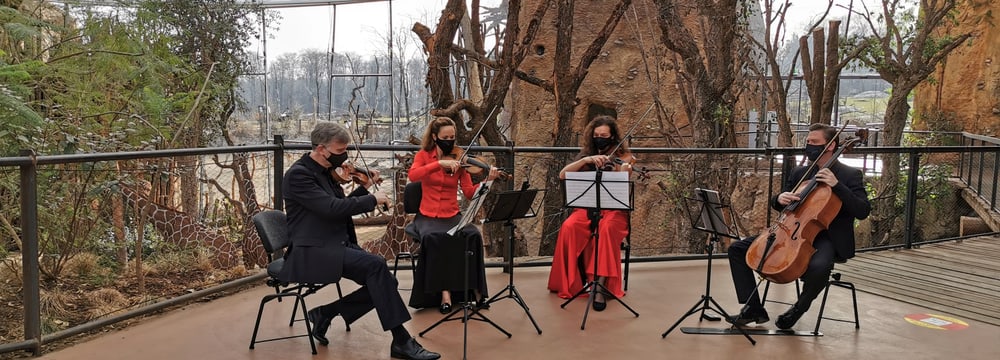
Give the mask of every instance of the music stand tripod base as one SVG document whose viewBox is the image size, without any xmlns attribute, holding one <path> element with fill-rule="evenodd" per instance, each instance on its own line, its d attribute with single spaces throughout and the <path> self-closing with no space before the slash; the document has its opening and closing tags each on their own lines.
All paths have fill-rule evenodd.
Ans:
<svg viewBox="0 0 1000 360">
<path fill-rule="evenodd" d="M 487 300 L 486 304 L 492 304 L 504 299 L 513 299 L 525 312 L 539 335 L 542 331 L 533 317 L 528 306 L 517 290 L 513 282 L 514 268 L 514 247 L 516 226 L 512 220 L 525 218 L 536 217 L 537 211 L 530 209 L 538 192 L 545 190 L 527 189 L 527 181 L 520 191 L 497 192 L 496 204 L 485 220 L 486 223 L 503 221 L 505 227 L 509 227 L 508 248 L 508 269 L 509 281 L 507 286 Z"/>
<path fill-rule="evenodd" d="M 689 212 L 689 217 L 694 229 L 706 232 L 709 236 L 709 240 L 706 246 L 707 260 L 706 271 L 705 292 L 689 311 L 682 316 L 660 336 L 664 338 L 677 327 L 684 319 L 700 311 L 702 316 L 698 319 L 714 320 L 713 316 L 707 316 L 706 311 L 710 310 L 716 312 L 726 319 L 733 319 L 712 297 L 710 293 L 711 289 L 712 261 L 716 243 L 721 242 L 720 237 L 739 238 L 731 233 L 722 214 L 723 208 L 728 207 L 720 201 L 718 192 L 699 188 L 694 190 L 700 197 L 696 199 L 684 198 L 690 202 L 686 207 Z M 738 326 L 735 330 L 755 346 L 756 342 L 747 330 Z M 697 214 L 690 213 L 692 207 L 690 201 L 700 208 Z"/>
<path fill-rule="evenodd" d="M 780 336 L 822 336 L 824 335 L 820 332 L 773 329 L 745 328 L 740 329 L 734 328 L 711 328 L 689 327 L 680 327 L 681 333 L 690 334 L 721 335 L 743 335 L 744 332 L 751 335 Z"/>
</svg>

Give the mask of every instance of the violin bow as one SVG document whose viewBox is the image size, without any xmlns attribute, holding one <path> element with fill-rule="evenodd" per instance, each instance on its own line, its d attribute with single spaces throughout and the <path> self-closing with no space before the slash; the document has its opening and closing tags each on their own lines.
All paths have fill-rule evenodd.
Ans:
<svg viewBox="0 0 1000 360">
<path fill-rule="evenodd" d="M 365 159 L 362 150 L 361 152 L 359 141 L 361 140 L 361 136 L 360 127 L 357 122 L 357 115 L 359 111 L 357 109 L 355 112 L 355 130 L 357 133 L 357 138 L 355 138 L 354 134 L 350 131 L 347 132 L 351 135 L 353 144 L 358 156 L 361 160 L 365 170 L 369 176 L 369 180 L 371 181 L 375 191 L 380 191 L 379 187 L 374 178 L 370 178 L 372 173 Z M 383 212 L 388 212 L 388 206 L 384 203 L 382 207 Z M 369 117 L 370 121 L 373 121 L 374 109 Z"/>
<path fill-rule="evenodd" d="M 462 155 L 458 160 L 461 164 L 469 155 L 469 150 L 474 143 L 478 140 L 489 121 L 491 117 L 494 113 L 499 107 L 499 105 L 495 105 L 487 115 L 485 118 L 483 123 L 478 130 L 470 140 L 469 145 L 465 149 Z"/>
<path fill-rule="evenodd" d="M 652 103 L 646 111 L 619 140 L 617 144 L 608 154 L 615 154 L 621 147 L 626 139 L 630 137 L 632 134 L 642 122 L 655 106 L 655 103 Z"/>
</svg>

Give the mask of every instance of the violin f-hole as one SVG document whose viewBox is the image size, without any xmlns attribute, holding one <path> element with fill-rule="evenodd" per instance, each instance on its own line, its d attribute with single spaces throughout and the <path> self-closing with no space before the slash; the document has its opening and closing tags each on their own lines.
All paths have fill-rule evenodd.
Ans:
<svg viewBox="0 0 1000 360">
<path fill-rule="evenodd" d="M 796 221 L 795 224 L 796 225 L 794 230 L 792 232 L 791 240 L 798 240 L 798 232 L 801 225 L 801 222 Z"/>
</svg>

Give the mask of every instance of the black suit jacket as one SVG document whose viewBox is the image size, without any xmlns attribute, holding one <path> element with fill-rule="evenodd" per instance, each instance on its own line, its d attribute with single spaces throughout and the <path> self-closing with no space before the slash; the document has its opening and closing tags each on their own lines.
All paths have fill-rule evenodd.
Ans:
<svg viewBox="0 0 1000 360">
<path fill-rule="evenodd" d="M 842 202 L 841 209 L 829 226 L 827 230 L 819 233 L 814 241 L 825 237 L 833 242 L 835 251 L 835 260 L 846 260 L 855 256 L 855 249 L 854 219 L 866 219 L 872 209 L 867 195 L 862 171 L 843 164 L 838 161 L 834 161 L 830 168 L 838 180 L 838 184 L 831 190 Z M 802 177 L 808 175 L 810 179 L 815 173 L 806 174 L 807 166 L 801 166 L 793 169 L 787 178 L 781 192 L 795 191 L 794 187 Z M 775 195 L 771 202 L 773 208 L 780 211 L 785 207 L 779 204 Z"/>
<path fill-rule="evenodd" d="M 354 215 L 374 210 L 377 200 L 363 187 L 359 187 L 346 197 L 343 188 L 332 180 L 328 170 L 316 162 L 306 154 L 292 165 L 284 175 L 282 189 L 286 208 L 288 235 L 293 249 L 286 254 L 285 263 L 279 277 L 283 281 L 309 283 L 332 283 L 340 280 L 343 270 L 345 247 L 359 248 L 352 217 Z"/>
</svg>

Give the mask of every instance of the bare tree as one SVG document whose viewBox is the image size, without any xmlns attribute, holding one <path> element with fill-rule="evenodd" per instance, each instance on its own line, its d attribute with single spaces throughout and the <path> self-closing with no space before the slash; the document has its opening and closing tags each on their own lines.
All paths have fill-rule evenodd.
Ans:
<svg viewBox="0 0 1000 360">
<path fill-rule="evenodd" d="M 847 64 L 857 58 L 868 47 L 864 43 L 852 48 L 841 60 L 839 56 L 840 40 L 839 33 L 840 21 L 829 21 L 829 28 L 830 34 L 826 38 L 824 28 L 813 29 L 813 51 L 811 57 L 808 45 L 808 36 L 802 36 L 799 40 L 803 72 L 803 77 L 807 85 L 811 108 L 810 123 L 817 123 L 830 124 L 838 90 L 840 72 Z"/>
<path fill-rule="evenodd" d="M 916 86 L 923 82 L 952 51 L 972 37 L 971 33 L 950 34 L 942 31 L 953 18 L 958 0 L 919 0 L 919 9 L 912 6 L 914 2 L 902 0 L 881 0 L 880 9 L 870 10 L 866 2 L 862 0 L 863 11 L 856 11 L 866 24 L 870 35 L 864 40 L 869 47 L 862 53 L 860 59 L 863 64 L 876 70 L 884 80 L 892 84 L 892 92 L 887 103 L 881 139 L 884 146 L 896 146 L 900 144 L 910 108 L 907 99 Z M 882 175 L 877 182 L 875 192 L 878 196 L 871 217 L 873 246 L 887 243 L 895 218 L 899 212 L 895 205 L 896 201 L 900 166 L 899 154 L 891 153 L 882 155 Z"/>
<path fill-rule="evenodd" d="M 786 44 L 785 37 L 787 30 L 786 16 L 791 5 L 791 0 L 764 0 L 762 4 L 765 30 L 763 41 L 758 41 L 752 36 L 747 36 L 764 55 L 765 69 L 758 69 L 753 61 L 748 63 L 760 75 L 766 79 L 760 83 L 766 93 L 769 104 L 768 109 L 773 109 L 776 113 L 778 129 L 778 146 L 789 147 L 793 145 L 792 140 L 793 135 L 787 108 L 787 96 L 795 69 L 797 56 L 793 57 L 793 62 L 787 70 L 787 75 L 783 80 L 781 66 L 779 62 L 779 54 L 782 44 Z M 824 14 L 809 27 L 810 31 L 818 26 L 822 20 L 826 17 L 833 5 L 834 0 L 829 0 Z"/>
<path fill-rule="evenodd" d="M 674 0 L 659 1 L 659 23 L 664 45 L 680 57 L 680 64 L 677 72 L 680 94 L 689 120 L 693 128 L 694 146 L 707 148 L 730 147 L 735 145 L 735 129 L 732 117 L 736 99 L 734 85 L 737 73 L 743 66 L 737 52 L 737 40 L 742 32 L 733 30 L 741 28 L 741 15 L 746 2 L 741 0 L 722 0 L 707 2 L 688 2 L 682 7 Z M 704 20 L 700 22 L 703 35 L 697 38 L 705 39 L 700 48 L 691 29 L 686 27 L 682 17 L 686 14 L 695 15 Z"/>
<path fill-rule="evenodd" d="M 414 23 L 412 30 L 420 40 L 427 55 L 427 71 L 426 83 L 430 92 L 432 115 L 448 117 L 465 126 L 457 126 L 457 136 L 459 143 L 470 144 L 475 131 L 482 129 L 482 137 L 487 145 L 503 145 L 506 141 L 497 124 L 497 117 L 514 76 L 514 72 L 523 60 L 551 0 L 543 1 L 533 13 L 526 30 L 522 33 L 520 16 L 521 0 L 510 0 L 507 9 L 507 25 L 502 34 L 501 42 L 489 54 L 485 48 L 479 14 L 480 0 L 472 0 L 470 14 L 466 16 L 467 6 L 465 0 L 449 0 L 442 12 L 434 31 L 420 23 Z M 476 75 L 478 83 L 487 85 L 455 89 L 461 82 L 455 80 L 453 70 L 457 61 L 466 64 L 467 73 Z M 467 17 L 468 25 L 463 36 L 467 40 L 457 45 L 454 40 L 463 19 Z M 509 168 L 514 165 L 503 163 L 504 158 L 497 156 L 497 167 Z M 382 239 L 379 243 L 398 244 L 399 239 Z M 491 234 L 498 233 L 501 229 L 487 227 L 486 231 Z M 488 244 L 490 255 L 496 254 L 498 248 Z M 401 232 L 389 231 L 386 236 L 402 236 Z M 393 214 L 397 218 L 405 214 Z M 492 236 L 486 238 L 501 238 Z M 397 251 L 404 249 L 391 249 Z"/>
</svg>

